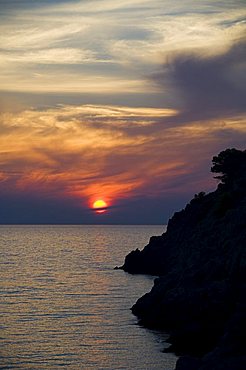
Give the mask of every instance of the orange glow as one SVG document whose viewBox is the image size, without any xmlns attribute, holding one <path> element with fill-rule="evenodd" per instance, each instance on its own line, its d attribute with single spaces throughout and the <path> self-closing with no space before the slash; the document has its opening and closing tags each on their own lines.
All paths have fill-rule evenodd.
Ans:
<svg viewBox="0 0 246 370">
<path fill-rule="evenodd" d="M 100 209 L 96 210 L 97 215 L 98 214 L 102 214 L 106 212 L 108 210 L 104 209 Z"/>
</svg>

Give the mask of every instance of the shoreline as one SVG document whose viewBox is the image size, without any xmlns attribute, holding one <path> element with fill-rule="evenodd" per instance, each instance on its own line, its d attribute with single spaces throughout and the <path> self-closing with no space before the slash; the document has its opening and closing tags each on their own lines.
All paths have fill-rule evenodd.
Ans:
<svg viewBox="0 0 246 370">
<path fill-rule="evenodd" d="M 246 230 L 246 184 L 245 157 L 241 165 L 243 170 L 238 172 L 239 176 L 235 176 L 232 181 L 222 182 L 215 191 L 206 195 L 202 192 L 196 195 L 184 209 L 176 213 L 169 221 L 166 232 L 160 236 L 151 237 L 148 245 L 142 250 L 137 249 L 131 252 L 126 256 L 124 264 L 120 268 L 131 274 L 148 274 L 160 276 L 155 280 L 152 290 L 139 299 L 132 307 L 133 314 L 137 316 L 140 324 L 146 327 L 167 331 L 170 335 L 168 341 L 171 345 L 167 352 L 173 352 L 180 356 L 175 370 L 244 370 L 246 366 L 246 355 L 244 345 L 246 341 Z M 245 150 L 242 154 L 246 156 Z"/>
</svg>

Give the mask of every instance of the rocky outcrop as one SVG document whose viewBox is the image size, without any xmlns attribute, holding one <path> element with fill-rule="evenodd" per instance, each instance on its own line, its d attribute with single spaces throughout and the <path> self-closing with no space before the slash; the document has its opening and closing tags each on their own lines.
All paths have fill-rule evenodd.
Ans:
<svg viewBox="0 0 246 370">
<path fill-rule="evenodd" d="M 176 365 L 176 370 L 241 370 L 246 369 L 246 327 L 245 318 L 246 298 L 246 176 L 244 156 L 240 167 L 242 171 L 237 170 L 237 175 L 233 180 L 231 176 L 220 184 L 216 191 L 207 195 L 200 193 L 180 212 L 176 213 L 169 221 L 166 233 L 160 236 L 151 238 L 149 243 L 142 251 L 136 250 L 131 252 L 126 258 L 122 268 L 126 271 L 132 273 L 146 273 L 160 276 L 155 281 L 154 286 L 151 291 L 139 299 L 132 308 L 133 313 L 138 316 L 140 323 L 148 327 L 162 329 L 170 332 L 169 340 L 171 345 L 168 350 L 176 353 L 181 356 Z"/>
</svg>

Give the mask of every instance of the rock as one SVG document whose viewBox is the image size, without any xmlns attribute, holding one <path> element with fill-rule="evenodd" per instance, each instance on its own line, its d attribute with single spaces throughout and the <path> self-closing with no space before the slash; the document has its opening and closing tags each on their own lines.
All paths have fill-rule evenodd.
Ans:
<svg viewBox="0 0 246 370">
<path fill-rule="evenodd" d="M 147 327 L 162 329 L 170 333 L 169 341 L 171 345 L 168 350 L 184 356 L 178 360 L 176 370 L 241 370 L 246 369 L 245 357 L 246 329 L 245 323 L 246 303 L 246 169 L 246 151 L 238 156 L 243 160 L 242 166 L 236 165 L 237 171 L 231 172 L 237 178 L 223 177 L 224 182 L 218 186 L 217 190 L 209 194 L 200 193 L 181 211 L 176 213 L 169 221 L 166 233 L 157 237 L 151 237 L 149 243 L 142 251 L 138 250 L 132 251 L 126 258 L 122 269 L 131 273 L 144 273 L 158 276 L 151 291 L 140 298 L 132 308 L 132 312 L 138 316 L 141 324 Z M 221 153 L 231 154 L 230 150 Z"/>
<path fill-rule="evenodd" d="M 183 356 L 178 359 L 176 366 L 176 370 L 198 370 L 200 367 L 202 362 L 201 359 L 193 357 L 187 356 Z"/>
</svg>

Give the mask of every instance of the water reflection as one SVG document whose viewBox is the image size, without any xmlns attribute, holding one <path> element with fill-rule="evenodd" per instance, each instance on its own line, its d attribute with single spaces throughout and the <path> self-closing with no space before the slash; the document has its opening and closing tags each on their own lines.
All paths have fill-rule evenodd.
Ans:
<svg viewBox="0 0 246 370">
<path fill-rule="evenodd" d="M 28 369 L 56 369 L 62 366 L 73 369 L 162 369 L 171 370 L 175 366 L 175 356 L 161 353 L 163 346 L 163 337 L 136 325 L 136 320 L 129 309 L 139 296 L 149 290 L 152 284 L 152 277 L 132 276 L 120 271 L 113 270 L 113 266 L 121 264 L 125 254 L 134 247 L 141 247 L 147 242 L 150 235 L 162 233 L 162 228 L 154 227 L 66 227 L 1 227 L 1 310 L 2 314 L 1 325 L 1 366 Z"/>
</svg>

